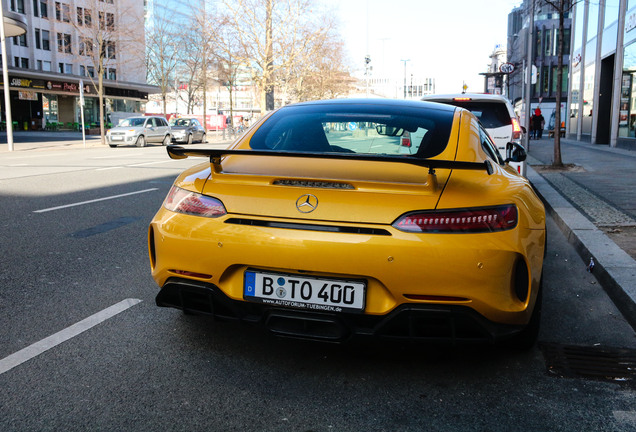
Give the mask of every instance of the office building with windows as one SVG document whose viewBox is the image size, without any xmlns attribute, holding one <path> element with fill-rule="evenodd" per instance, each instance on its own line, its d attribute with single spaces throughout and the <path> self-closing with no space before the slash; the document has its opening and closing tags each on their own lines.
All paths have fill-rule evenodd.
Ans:
<svg viewBox="0 0 636 432">
<path fill-rule="evenodd" d="M 27 26 L 27 33 L 6 40 L 9 81 L 8 86 L 11 98 L 12 117 L 18 129 L 43 129 L 48 127 L 77 128 L 80 120 L 80 93 L 83 93 L 85 124 L 97 123 L 99 119 L 98 87 L 100 66 L 102 71 L 105 114 L 115 111 L 143 112 L 150 92 L 154 92 L 157 88 L 146 83 L 144 15 L 144 2 L 131 0 L 9 0 L 2 3 L 5 10 L 24 16 Z M 4 92 L 8 83 L 0 83 Z"/>
<path fill-rule="evenodd" d="M 601 2 L 585 0 L 575 4 L 572 43 L 572 65 L 570 78 L 567 132 L 568 136 L 598 144 L 609 144 L 614 147 L 625 147 L 636 148 L 636 0 L 606 0 Z"/>
</svg>

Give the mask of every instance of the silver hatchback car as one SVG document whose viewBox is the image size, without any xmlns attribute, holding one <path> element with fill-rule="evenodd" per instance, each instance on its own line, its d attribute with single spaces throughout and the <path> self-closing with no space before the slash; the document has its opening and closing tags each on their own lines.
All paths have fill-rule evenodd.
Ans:
<svg viewBox="0 0 636 432">
<path fill-rule="evenodd" d="M 107 141 L 110 147 L 116 147 L 123 144 L 133 144 L 139 147 L 145 147 L 147 143 L 161 143 L 168 146 L 172 140 L 171 129 L 165 118 L 156 116 L 141 116 L 139 117 L 131 117 L 121 120 L 117 126 L 112 128 L 107 131 L 106 136 Z"/>
</svg>

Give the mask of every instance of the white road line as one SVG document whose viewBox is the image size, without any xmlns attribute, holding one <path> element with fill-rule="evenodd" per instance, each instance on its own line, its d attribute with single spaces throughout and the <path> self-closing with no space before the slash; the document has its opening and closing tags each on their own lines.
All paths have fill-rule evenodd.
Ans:
<svg viewBox="0 0 636 432">
<path fill-rule="evenodd" d="M 125 168 L 122 166 L 114 166 L 112 167 L 99 168 L 95 170 L 97 171 L 102 171 L 109 170 L 120 169 Z"/>
<path fill-rule="evenodd" d="M 128 167 L 132 167 L 149 165 L 156 164 L 169 163 L 174 161 L 172 159 L 168 159 L 168 160 L 157 161 L 141 163 L 126 165 Z"/>
<path fill-rule="evenodd" d="M 107 200 L 114 199 L 127 196 L 149 192 L 158 190 L 158 188 L 152 188 L 134 192 L 117 195 L 91 200 L 75 203 L 54 207 L 43 209 L 33 211 L 33 213 L 42 213 L 66 208 L 88 204 Z"/>
<path fill-rule="evenodd" d="M 74 337 L 141 302 L 141 300 L 128 298 L 124 300 L 58 332 L 0 360 L 0 375 L 21 364 L 66 341 Z"/>
</svg>

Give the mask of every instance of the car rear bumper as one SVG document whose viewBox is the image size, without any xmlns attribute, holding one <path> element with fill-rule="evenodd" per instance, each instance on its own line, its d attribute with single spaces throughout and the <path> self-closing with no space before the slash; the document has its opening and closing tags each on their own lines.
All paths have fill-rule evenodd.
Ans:
<svg viewBox="0 0 636 432">
<path fill-rule="evenodd" d="M 402 304 L 386 315 L 369 315 L 365 314 L 320 312 L 282 308 L 232 299 L 226 296 L 219 288 L 212 284 L 180 278 L 169 278 L 156 297 L 157 306 L 177 308 L 185 312 L 213 316 L 218 319 L 239 321 L 261 326 L 278 336 L 334 342 L 345 342 L 353 338 L 362 338 L 367 337 L 391 340 L 404 340 L 424 342 L 460 344 L 469 343 L 492 343 L 509 338 L 523 330 L 524 326 L 493 323 L 469 307 L 454 305 Z"/>
</svg>

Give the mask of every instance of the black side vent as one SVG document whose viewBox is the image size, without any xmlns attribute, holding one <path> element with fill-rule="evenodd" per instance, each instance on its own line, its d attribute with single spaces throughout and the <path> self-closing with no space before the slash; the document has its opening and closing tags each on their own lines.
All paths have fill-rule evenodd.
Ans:
<svg viewBox="0 0 636 432">
<path fill-rule="evenodd" d="M 540 347 L 544 356 L 547 370 L 549 374 L 564 377 L 580 377 L 613 382 L 636 387 L 636 350 L 596 346 L 585 346 L 565 345 L 554 343 L 541 343 Z"/>
<path fill-rule="evenodd" d="M 258 226 L 273 228 L 302 230 L 330 232 L 371 235 L 390 236 L 390 232 L 384 229 L 361 227 L 326 225 L 300 223 L 278 222 L 240 218 L 230 218 L 224 222 L 230 224 Z"/>
</svg>

